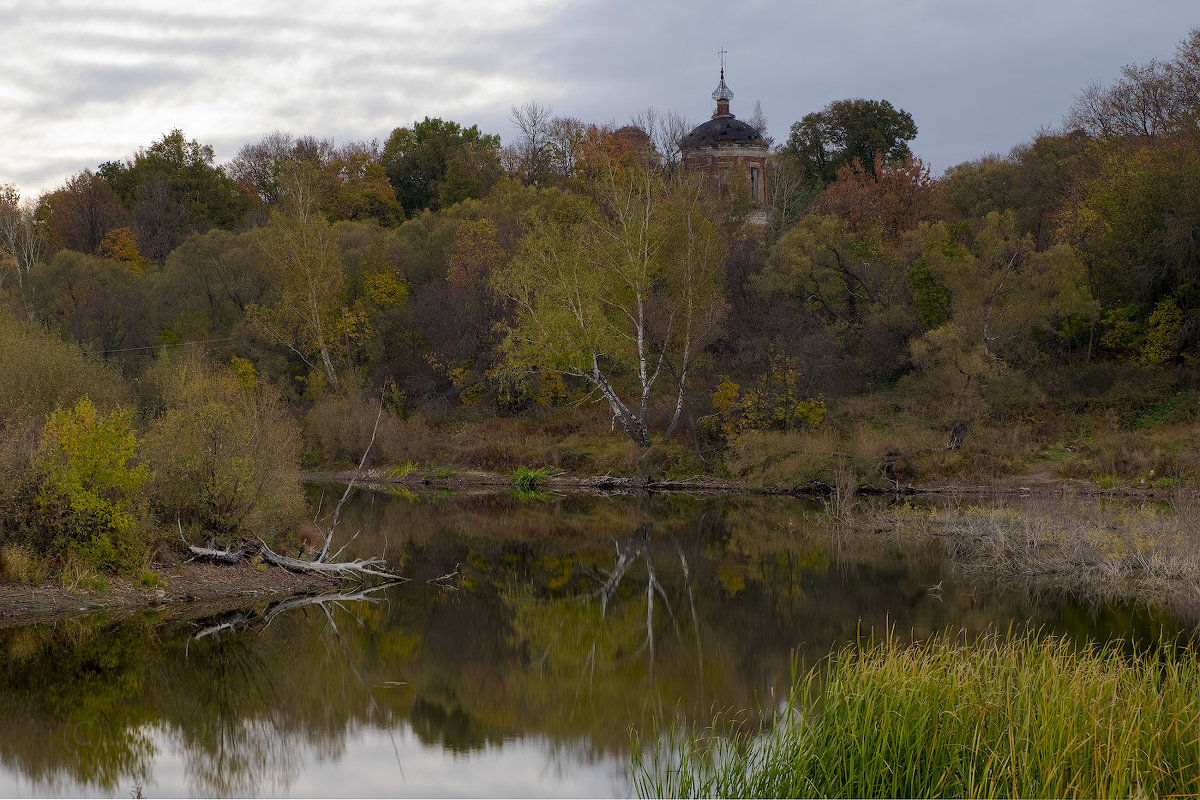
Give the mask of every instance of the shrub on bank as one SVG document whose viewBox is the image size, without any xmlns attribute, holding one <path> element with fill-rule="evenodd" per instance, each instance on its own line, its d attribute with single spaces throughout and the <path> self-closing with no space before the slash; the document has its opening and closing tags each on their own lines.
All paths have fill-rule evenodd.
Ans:
<svg viewBox="0 0 1200 800">
<path fill-rule="evenodd" d="M 0 423 L 6 418 L 40 419 L 62 407 L 71 405 L 86 395 L 96 407 L 103 410 L 112 409 L 128 400 L 129 392 L 119 373 L 98 359 L 88 356 L 77 343 L 59 338 L 36 324 L 0 313 L 0 376 Z"/>
<path fill-rule="evenodd" d="M 146 564 L 151 539 L 136 500 L 149 475 L 147 466 L 134 462 L 138 444 L 132 428 L 132 413 L 122 408 L 108 414 L 100 413 L 86 396 L 70 408 L 53 412 L 45 424 L 35 463 L 40 482 L 33 500 L 37 513 L 29 520 L 28 529 L 37 550 L 52 556 L 75 560 L 90 568 L 132 571 Z"/>
<path fill-rule="evenodd" d="M 303 514 L 303 493 L 299 482 L 300 430 L 275 391 L 249 374 L 211 363 L 196 355 L 183 358 L 168 373 L 162 388 L 165 410 L 151 425 L 142 451 L 154 474 L 148 485 L 151 507 L 167 527 L 183 526 L 223 541 L 250 536 L 269 540 L 293 526 Z"/>
<path fill-rule="evenodd" d="M 304 418 L 305 442 L 313 461 L 324 465 L 345 464 L 357 465 L 371 440 L 372 431 L 375 430 L 375 441 L 365 466 L 403 463 L 407 461 L 422 462 L 432 460 L 436 443 L 436 436 L 419 414 L 402 420 L 386 403 L 383 414 L 379 416 L 379 398 L 358 387 L 351 387 L 338 392 L 329 392 L 318 399 Z M 380 425 L 375 429 L 377 416 Z"/>
</svg>

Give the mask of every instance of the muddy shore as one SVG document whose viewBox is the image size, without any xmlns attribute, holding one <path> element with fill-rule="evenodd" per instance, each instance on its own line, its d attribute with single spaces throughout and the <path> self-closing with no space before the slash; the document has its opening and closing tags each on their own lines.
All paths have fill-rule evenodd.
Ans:
<svg viewBox="0 0 1200 800">
<path fill-rule="evenodd" d="M 49 580 L 38 586 L 12 583 L 0 584 L 0 628 L 36 623 L 46 623 L 104 611 L 122 614 L 161 608 L 168 616 L 199 617 L 235 608 L 242 608 L 264 601 L 274 602 L 294 595 L 318 593 L 334 588 L 337 584 L 324 576 L 294 573 L 275 567 L 259 569 L 246 562 L 233 565 L 218 565 L 193 562 L 164 567 L 154 570 L 166 584 L 158 588 L 145 588 L 124 578 L 106 577 L 107 592 L 64 589 L 59 583 Z"/>
</svg>

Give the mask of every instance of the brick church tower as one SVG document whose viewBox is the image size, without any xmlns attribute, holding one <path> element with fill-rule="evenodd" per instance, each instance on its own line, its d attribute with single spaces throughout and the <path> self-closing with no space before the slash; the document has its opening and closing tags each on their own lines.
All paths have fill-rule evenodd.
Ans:
<svg viewBox="0 0 1200 800">
<path fill-rule="evenodd" d="M 719 84 L 711 95 L 716 102 L 716 110 L 711 119 L 698 126 L 681 140 L 682 161 L 686 170 L 704 171 L 717 186 L 726 192 L 733 176 L 743 177 L 749 186 L 751 202 L 754 208 L 749 221 L 765 224 L 767 142 L 759 131 L 752 126 L 737 119 L 729 110 L 733 93 L 724 81 L 724 64 L 722 63 Z"/>
</svg>

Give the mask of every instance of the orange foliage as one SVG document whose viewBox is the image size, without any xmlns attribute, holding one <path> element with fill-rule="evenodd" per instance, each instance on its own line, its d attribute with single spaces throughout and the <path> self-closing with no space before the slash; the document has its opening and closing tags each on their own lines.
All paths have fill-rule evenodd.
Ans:
<svg viewBox="0 0 1200 800">
<path fill-rule="evenodd" d="M 829 185 L 817 198 L 816 205 L 820 211 L 838 216 L 848 222 L 853 231 L 868 227 L 879 229 L 886 238 L 894 238 L 923 222 L 936 220 L 941 210 L 936 183 L 930 176 L 929 169 L 918 159 L 910 157 L 903 162 L 886 162 L 877 154 L 874 167 L 875 178 L 857 162 L 839 168 L 836 182 Z"/>
</svg>

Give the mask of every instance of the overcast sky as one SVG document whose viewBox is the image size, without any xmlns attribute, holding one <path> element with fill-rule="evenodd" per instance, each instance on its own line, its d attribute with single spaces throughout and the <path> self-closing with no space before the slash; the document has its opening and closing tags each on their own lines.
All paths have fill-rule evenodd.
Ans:
<svg viewBox="0 0 1200 800">
<path fill-rule="evenodd" d="M 1190 29 L 1200 25 L 1200 4 L 1193 0 L 694 0 L 215 0 L 188 3 L 150 0 L 0 0 L 0 183 L 14 183 L 28 196 L 53 188 L 79 170 L 128 156 L 174 128 L 215 147 L 218 161 L 230 160 L 242 145 L 275 130 L 347 140 L 386 139 L 391 130 L 429 115 L 471 124 L 512 139 L 511 107 L 531 100 L 587 121 L 626 123 L 641 108 L 675 109 L 697 124 L 711 116 L 720 47 L 728 50 L 727 82 L 736 95 L 731 110 L 746 119 L 760 100 L 772 135 L 782 143 L 792 122 L 834 100 L 852 97 L 887 100 L 911 113 L 920 131 L 912 149 L 936 172 L 989 153 L 1007 153 L 1043 126 L 1058 126 L 1077 92 L 1090 82 L 1111 82 L 1124 64 L 1170 58 Z"/>
</svg>

